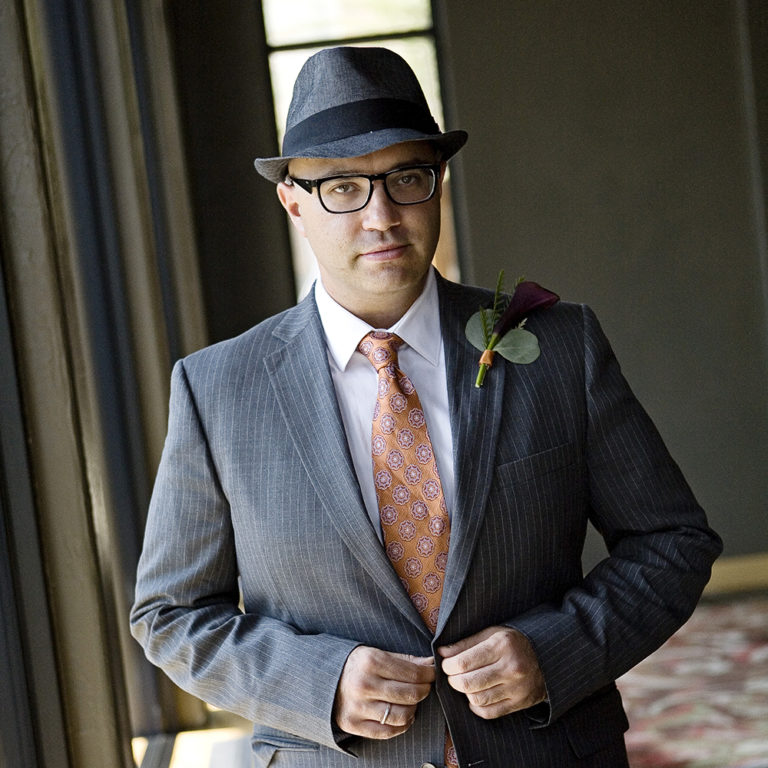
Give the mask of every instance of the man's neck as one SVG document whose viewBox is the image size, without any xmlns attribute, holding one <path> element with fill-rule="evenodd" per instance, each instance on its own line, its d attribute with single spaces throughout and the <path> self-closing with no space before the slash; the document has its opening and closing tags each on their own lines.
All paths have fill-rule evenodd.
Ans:
<svg viewBox="0 0 768 768">
<path fill-rule="evenodd" d="M 428 274 L 427 283 L 420 295 L 403 316 L 390 325 L 377 325 L 373 327 L 394 331 L 422 356 L 433 364 L 437 364 L 442 346 L 442 338 L 439 313 L 439 299 L 436 281 L 433 274 Z M 317 306 L 324 329 L 329 352 L 340 370 L 344 371 L 360 339 L 370 330 L 371 325 L 342 306 L 329 295 L 321 280 L 318 280 L 314 289 Z"/>
<path fill-rule="evenodd" d="M 371 300 L 358 304 L 353 297 L 349 298 L 339 297 L 323 283 L 327 292 L 337 303 L 372 327 L 384 329 L 391 327 L 401 319 L 420 296 L 426 284 L 426 276 L 416 291 L 411 290 L 400 293 L 388 293 L 383 295 L 380 301 Z"/>
<path fill-rule="evenodd" d="M 354 314 L 372 327 L 384 329 L 391 327 L 400 320 L 414 302 L 416 297 L 411 299 L 407 305 L 396 305 L 389 304 L 385 307 L 379 308 L 366 308 L 361 311 L 349 310 Z"/>
</svg>

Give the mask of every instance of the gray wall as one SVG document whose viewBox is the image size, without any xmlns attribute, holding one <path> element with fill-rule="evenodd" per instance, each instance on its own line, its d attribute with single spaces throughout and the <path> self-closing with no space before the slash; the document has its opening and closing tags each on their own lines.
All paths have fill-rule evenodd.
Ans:
<svg viewBox="0 0 768 768">
<path fill-rule="evenodd" d="M 765 208 L 760 163 L 767 157 L 765 124 L 766 82 L 766 11 L 757 4 L 655 0 L 633 3 L 554 1 L 469 3 L 447 0 L 437 5 L 442 22 L 444 58 L 453 92 L 449 108 L 453 124 L 470 130 L 459 170 L 464 183 L 463 238 L 468 247 L 463 263 L 465 280 L 491 286 L 502 267 L 511 280 L 521 273 L 559 292 L 563 298 L 590 303 L 597 311 L 633 387 L 650 412 L 726 544 L 726 555 L 768 551 L 768 392 L 767 381 Z"/>
</svg>

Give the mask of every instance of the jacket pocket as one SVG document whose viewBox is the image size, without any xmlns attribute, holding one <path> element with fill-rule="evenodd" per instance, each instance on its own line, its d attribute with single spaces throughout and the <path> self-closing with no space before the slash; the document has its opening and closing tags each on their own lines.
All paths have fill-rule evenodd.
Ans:
<svg viewBox="0 0 768 768">
<path fill-rule="evenodd" d="M 574 443 L 565 443 L 514 461 L 499 465 L 496 471 L 498 478 L 514 482 L 522 482 L 531 478 L 543 476 L 574 465 L 578 460 L 579 451 Z"/>
<path fill-rule="evenodd" d="M 575 754 L 579 757 L 586 757 L 617 741 L 630 726 L 622 705 L 621 697 L 615 685 L 611 684 L 597 692 L 573 707 L 562 716 L 561 720 L 565 728 L 569 742 Z"/>
<path fill-rule="evenodd" d="M 276 754 L 281 751 L 302 752 L 316 752 L 320 748 L 314 742 L 290 737 L 255 733 L 252 739 L 252 748 L 255 768 L 266 768 L 271 765 Z"/>
</svg>

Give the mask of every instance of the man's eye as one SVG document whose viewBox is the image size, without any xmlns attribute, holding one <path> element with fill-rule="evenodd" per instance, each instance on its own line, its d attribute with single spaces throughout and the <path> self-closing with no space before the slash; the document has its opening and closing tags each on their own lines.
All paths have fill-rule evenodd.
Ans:
<svg viewBox="0 0 768 768">
<path fill-rule="evenodd" d="M 406 171 L 394 178 L 394 180 L 396 185 L 403 187 L 411 186 L 424 183 L 425 175 L 422 171 Z"/>
<path fill-rule="evenodd" d="M 359 193 L 360 189 L 360 184 L 349 180 L 343 180 L 345 181 L 332 182 L 324 188 L 324 192 L 330 194 L 341 196 L 345 196 Z"/>
</svg>

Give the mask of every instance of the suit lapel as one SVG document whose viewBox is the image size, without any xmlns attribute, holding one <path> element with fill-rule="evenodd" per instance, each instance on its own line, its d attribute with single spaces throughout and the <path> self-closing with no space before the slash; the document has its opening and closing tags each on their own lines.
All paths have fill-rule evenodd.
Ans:
<svg viewBox="0 0 768 768">
<path fill-rule="evenodd" d="M 493 480 L 496 450 L 505 380 L 504 366 L 499 365 L 489 371 L 482 389 L 474 386 L 480 353 L 466 339 L 464 328 L 469 317 L 479 309 L 477 294 L 470 295 L 461 286 L 439 279 L 440 309 L 443 332 L 453 444 L 456 488 L 454 507 L 452 514 L 450 550 L 437 630 L 439 634 L 453 609 L 471 564 L 475 547 L 483 522 L 488 494 Z"/>
<path fill-rule="evenodd" d="M 287 430 L 304 467 L 333 525 L 355 557 L 388 597 L 408 619 L 428 633 L 394 571 L 372 526 L 363 502 L 349 450 L 330 372 L 323 329 L 312 293 L 288 315 L 274 334 L 284 342 L 282 348 L 265 359 L 277 403 L 286 422 Z"/>
</svg>

